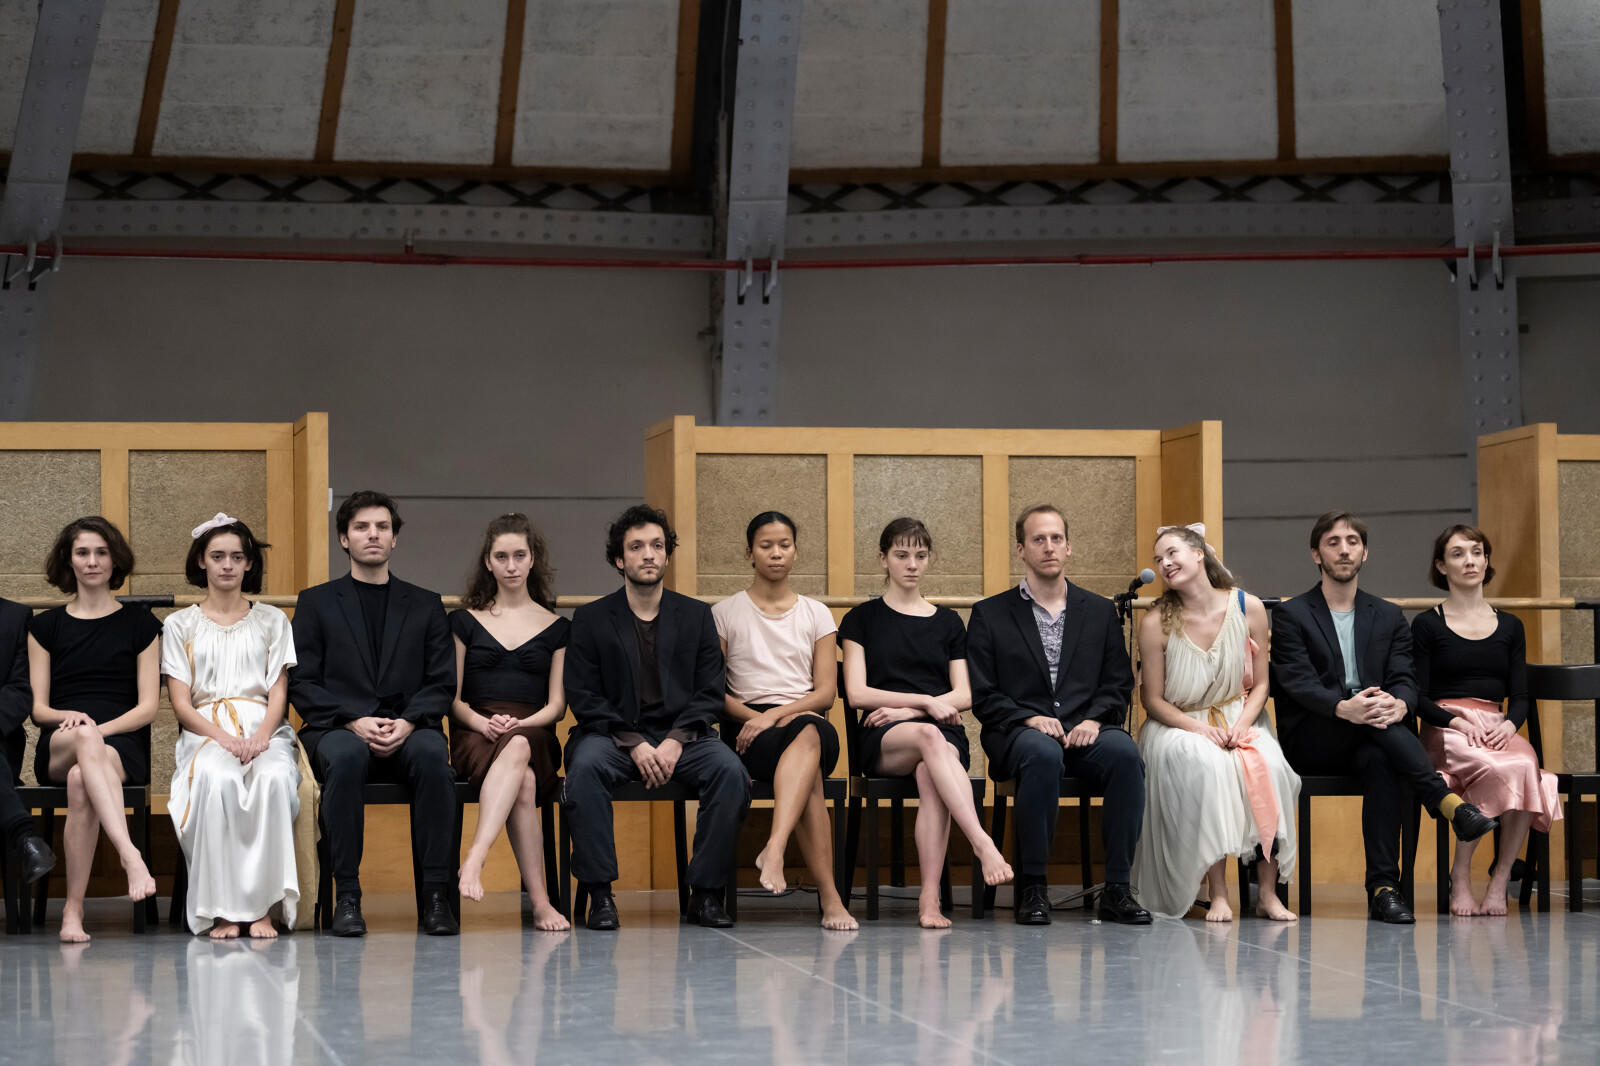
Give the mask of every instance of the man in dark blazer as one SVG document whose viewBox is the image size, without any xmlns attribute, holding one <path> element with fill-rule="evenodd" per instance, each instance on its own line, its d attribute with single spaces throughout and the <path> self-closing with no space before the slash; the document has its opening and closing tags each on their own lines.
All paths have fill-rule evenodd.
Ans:
<svg viewBox="0 0 1600 1066">
<path fill-rule="evenodd" d="M 577 724 L 568 740 L 562 804 L 572 832 L 572 873 L 589 896 L 588 929 L 615 930 L 620 925 L 610 885 L 618 875 L 612 815 L 612 792 L 625 781 L 643 780 L 648 788 L 679 780 L 698 794 L 699 807 L 693 855 L 687 871 L 691 894 L 687 919 L 703 926 L 724 927 L 732 924 L 721 899 L 732 873 L 737 835 L 750 801 L 750 780 L 736 753 L 717 736 L 716 725 L 725 697 L 724 660 L 709 606 L 661 587 L 663 573 L 677 540 L 665 513 L 643 505 L 627 509 L 608 529 L 607 557 L 624 577 L 624 588 L 575 611 L 566 655 L 564 687 Z"/>
<path fill-rule="evenodd" d="M 10 850 L 9 862 L 20 862 L 26 882 L 31 883 L 46 875 L 55 865 L 55 855 L 47 842 L 39 836 L 33 816 L 21 803 L 15 788 L 21 784 L 20 774 L 26 743 L 24 724 L 31 714 L 32 698 L 27 650 L 27 626 L 32 611 L 23 605 L 0 598 L 0 831 L 5 834 L 5 844 Z"/>
<path fill-rule="evenodd" d="M 292 622 L 298 662 L 290 671 L 289 698 L 304 722 L 299 735 L 322 787 L 321 815 L 337 891 L 331 932 L 343 936 L 365 935 L 358 878 L 364 840 L 364 788 L 368 780 L 396 780 L 410 786 L 412 841 L 420 853 L 423 895 L 422 927 L 429 935 L 455 935 L 458 931 L 449 893 L 458 858 L 453 855 L 454 776 L 441 723 L 456 693 L 454 649 L 439 595 L 390 576 L 388 563 L 402 523 L 392 499 L 381 493 L 361 490 L 344 501 L 335 517 L 341 543 L 350 558 L 351 574 L 300 592 Z"/>
<path fill-rule="evenodd" d="M 1347 512 L 1328 512 L 1315 522 L 1310 539 L 1311 556 L 1322 580 L 1306 593 L 1279 604 L 1272 617 L 1270 683 L 1282 747 L 1293 768 L 1301 774 L 1358 776 L 1364 783 L 1362 823 L 1370 917 L 1393 924 L 1411 924 L 1415 919 L 1399 888 L 1401 825 L 1413 794 L 1435 816 L 1448 818 L 1458 839 L 1475 840 L 1497 824 L 1454 794 L 1434 770 L 1421 742 L 1405 721 L 1418 704 L 1409 628 L 1399 607 L 1358 589 L 1358 575 L 1367 557 L 1367 528 L 1360 518 Z"/>
<path fill-rule="evenodd" d="M 981 740 L 995 781 L 1015 779 L 1017 892 L 1014 919 L 1020 924 L 1047 924 L 1051 921 L 1046 872 L 1059 810 L 1061 780 L 1065 773 L 1088 780 L 1103 793 L 1102 828 L 1106 857 L 1106 883 L 1097 905 L 1102 920 L 1145 925 L 1152 919 L 1131 894 L 1130 875 L 1144 810 L 1144 771 L 1137 745 L 1122 727 L 1134 682 L 1121 627 L 1111 601 L 1068 583 L 1063 566 L 1071 551 L 1065 518 L 1055 506 L 1044 503 L 1025 510 L 1016 522 L 1016 549 L 1026 573 L 1017 587 L 978 602 L 972 610 L 968 636 L 968 664 L 976 716 L 982 724 Z"/>
</svg>

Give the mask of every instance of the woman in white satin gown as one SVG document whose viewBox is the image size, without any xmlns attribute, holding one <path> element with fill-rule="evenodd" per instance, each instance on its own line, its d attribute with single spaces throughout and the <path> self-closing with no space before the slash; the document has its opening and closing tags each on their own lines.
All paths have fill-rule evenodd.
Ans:
<svg viewBox="0 0 1600 1066">
<path fill-rule="evenodd" d="M 1276 896 L 1276 886 L 1294 866 L 1296 851 L 1295 816 L 1301 780 L 1288 765 L 1263 709 L 1267 698 L 1267 617 L 1261 601 L 1234 587 L 1233 579 L 1204 540 L 1204 527 L 1172 526 L 1158 530 L 1154 562 L 1168 589 L 1141 622 L 1142 702 L 1148 716 L 1139 738 L 1146 766 L 1146 809 L 1132 875 L 1136 897 L 1156 915 L 1182 918 L 1193 905 L 1203 878 L 1209 890 L 1208 921 L 1231 921 L 1227 895 L 1226 860 L 1234 856 L 1255 857 L 1260 896 L 1257 915 L 1283 921 L 1295 920 Z"/>
<path fill-rule="evenodd" d="M 262 545 L 242 522 L 221 514 L 196 529 L 186 565 L 188 581 L 207 590 L 204 601 L 171 614 L 164 624 L 162 669 L 181 728 L 168 807 L 188 866 L 187 922 L 193 932 L 209 931 L 213 938 L 276 936 L 272 912 L 292 929 L 300 896 L 293 829 L 300 779 L 293 731 L 286 721 L 288 668 L 296 662 L 290 623 L 281 609 L 247 600 L 243 593 L 261 591 Z"/>
</svg>

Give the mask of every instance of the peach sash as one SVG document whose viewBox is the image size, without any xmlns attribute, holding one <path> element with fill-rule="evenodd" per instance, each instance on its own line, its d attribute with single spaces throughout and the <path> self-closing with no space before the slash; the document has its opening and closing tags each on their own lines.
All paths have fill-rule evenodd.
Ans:
<svg viewBox="0 0 1600 1066">
<path fill-rule="evenodd" d="M 1245 741 L 1233 750 L 1240 760 L 1249 805 L 1258 830 L 1258 839 L 1263 857 L 1271 859 L 1276 841 L 1279 818 L 1279 810 L 1266 758 L 1254 743 L 1258 731 L 1253 728 L 1246 735 Z M 1228 725 L 1220 708 L 1213 706 L 1208 709 L 1208 723 L 1214 727 L 1227 729 Z"/>
</svg>

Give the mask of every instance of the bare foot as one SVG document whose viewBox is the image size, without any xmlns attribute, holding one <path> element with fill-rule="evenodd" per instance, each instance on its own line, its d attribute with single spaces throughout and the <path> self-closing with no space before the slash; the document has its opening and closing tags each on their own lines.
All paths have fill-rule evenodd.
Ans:
<svg viewBox="0 0 1600 1066">
<path fill-rule="evenodd" d="M 63 908 L 62 921 L 59 936 L 61 941 L 67 943 L 86 943 L 91 939 L 83 927 L 83 914 L 81 904 L 75 907 L 69 903 Z"/>
<path fill-rule="evenodd" d="M 239 937 L 241 932 L 239 925 L 233 922 L 221 919 L 216 919 L 208 934 L 211 939 L 216 940 L 234 939 Z"/>
<path fill-rule="evenodd" d="M 1507 884 L 1508 878 L 1503 879 L 1496 875 L 1491 877 L 1484 896 L 1477 904 L 1477 914 L 1488 916 L 1505 916 L 1507 912 Z"/>
<path fill-rule="evenodd" d="M 1264 893 L 1255 910 L 1257 917 L 1280 922 L 1294 922 L 1298 920 L 1298 916 L 1286 908 L 1274 893 Z"/>
<path fill-rule="evenodd" d="M 1004 859 L 1003 855 L 991 842 L 987 848 L 979 849 L 977 853 L 983 872 L 985 883 L 990 886 L 1011 882 L 1014 876 L 1012 868 Z"/>
<path fill-rule="evenodd" d="M 270 916 L 263 916 L 250 924 L 248 928 L 248 936 L 253 939 L 273 939 L 278 936 L 278 932 Z"/>
<path fill-rule="evenodd" d="M 133 851 L 129 856 L 123 858 L 122 863 L 128 879 L 128 894 L 132 900 L 139 901 L 154 895 L 156 891 L 156 883 L 143 860 L 137 851 Z"/>
<path fill-rule="evenodd" d="M 542 904 L 535 905 L 533 911 L 533 921 L 535 928 L 542 931 L 555 932 L 564 931 L 571 928 L 570 921 L 547 901 Z"/>
<path fill-rule="evenodd" d="M 481 882 L 482 860 L 474 857 L 470 852 L 468 858 L 463 862 L 459 872 L 459 889 L 460 895 L 476 902 L 482 900 L 484 892 Z"/>
<path fill-rule="evenodd" d="M 824 904 L 821 925 L 824 929 L 836 931 L 853 931 L 859 928 L 857 921 L 844 906 L 841 901 L 836 900 L 831 903 Z"/>
<path fill-rule="evenodd" d="M 919 925 L 925 929 L 943 929 L 951 927 L 952 921 L 942 913 L 939 896 L 937 890 L 931 897 L 923 896 L 919 901 Z"/>
<path fill-rule="evenodd" d="M 1234 916 L 1229 903 L 1225 898 L 1219 897 L 1211 902 L 1205 917 L 1206 922 L 1223 923 L 1232 922 Z"/>
<path fill-rule="evenodd" d="M 1462 917 L 1474 916 L 1481 913 L 1479 904 L 1473 897 L 1470 890 L 1470 884 L 1466 879 L 1458 880 L 1452 876 L 1449 901 L 1450 915 Z"/>
<path fill-rule="evenodd" d="M 784 872 L 784 855 L 780 852 L 774 855 L 770 842 L 755 859 L 761 885 L 774 895 L 783 893 L 787 887 Z"/>
</svg>

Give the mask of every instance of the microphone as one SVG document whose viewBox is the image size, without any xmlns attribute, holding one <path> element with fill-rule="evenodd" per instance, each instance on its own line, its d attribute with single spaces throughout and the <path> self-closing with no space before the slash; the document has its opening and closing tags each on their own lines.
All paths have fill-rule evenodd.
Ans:
<svg viewBox="0 0 1600 1066">
<path fill-rule="evenodd" d="M 1137 590 L 1143 585 L 1153 582 L 1155 578 L 1154 570 L 1145 567 L 1130 581 L 1127 591 L 1112 598 L 1119 608 L 1126 608 L 1137 595 Z"/>
</svg>

